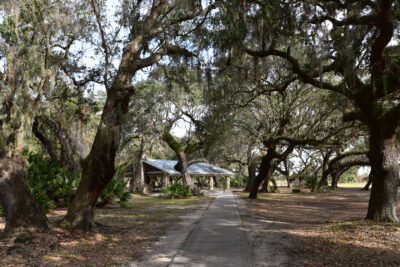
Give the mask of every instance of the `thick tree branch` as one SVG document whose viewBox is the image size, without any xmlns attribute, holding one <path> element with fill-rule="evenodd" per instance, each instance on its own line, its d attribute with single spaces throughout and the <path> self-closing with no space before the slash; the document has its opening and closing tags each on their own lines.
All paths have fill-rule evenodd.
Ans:
<svg viewBox="0 0 400 267">
<path fill-rule="evenodd" d="M 293 72 L 298 75 L 301 80 L 305 83 L 307 83 L 319 88 L 332 91 L 337 92 L 351 99 L 353 95 L 350 91 L 346 90 L 344 82 L 336 86 L 326 82 L 321 81 L 316 79 L 301 68 L 300 64 L 297 59 L 296 59 L 290 54 L 290 50 L 288 46 L 287 51 L 280 51 L 271 47 L 266 50 L 256 51 L 246 48 L 244 48 L 247 53 L 252 56 L 262 57 L 275 56 L 285 59 L 291 64 Z"/>
</svg>

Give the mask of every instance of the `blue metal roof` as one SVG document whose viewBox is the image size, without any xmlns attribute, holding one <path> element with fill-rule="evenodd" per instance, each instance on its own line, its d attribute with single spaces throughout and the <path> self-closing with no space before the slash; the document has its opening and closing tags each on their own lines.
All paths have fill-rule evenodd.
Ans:
<svg viewBox="0 0 400 267">
<path fill-rule="evenodd" d="M 192 164 L 188 167 L 189 171 L 189 174 L 196 175 L 225 175 L 230 176 L 234 174 L 227 170 L 213 165 L 208 163 L 202 162 L 197 162 Z M 174 168 L 178 161 L 174 160 L 147 159 L 145 159 L 144 162 L 162 171 L 171 175 L 180 175 L 180 172 L 176 171 Z"/>
</svg>

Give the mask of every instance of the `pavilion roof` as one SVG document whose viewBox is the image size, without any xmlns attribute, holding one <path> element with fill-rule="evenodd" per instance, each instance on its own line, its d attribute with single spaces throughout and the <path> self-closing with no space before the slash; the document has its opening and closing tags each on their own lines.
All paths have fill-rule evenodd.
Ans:
<svg viewBox="0 0 400 267">
<path fill-rule="evenodd" d="M 230 176 L 234 174 L 228 170 L 222 168 L 205 162 L 197 162 L 189 165 L 188 170 L 189 168 L 189 174 L 194 175 L 208 175 L 206 176 L 221 175 Z M 145 159 L 144 162 L 145 163 L 156 168 L 165 173 L 176 176 L 180 175 L 180 172 L 174 169 L 174 167 L 178 161 L 174 160 L 149 159 Z"/>
</svg>

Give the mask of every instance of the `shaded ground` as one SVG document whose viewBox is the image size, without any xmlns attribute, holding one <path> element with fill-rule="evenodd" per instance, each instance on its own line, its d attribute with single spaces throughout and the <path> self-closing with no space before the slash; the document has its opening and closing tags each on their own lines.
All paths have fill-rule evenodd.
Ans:
<svg viewBox="0 0 400 267">
<path fill-rule="evenodd" d="M 86 233 L 77 231 L 72 233 L 59 228 L 54 227 L 50 234 L 42 234 L 36 239 L 28 243 L 20 244 L 14 244 L 7 240 L 0 243 L 0 266 L 106 266 L 117 265 L 137 259 L 149 248 L 151 244 L 164 234 L 167 228 L 177 223 L 183 215 L 201 208 L 205 209 L 213 198 L 207 197 L 173 200 L 167 200 L 155 197 L 132 195 L 133 197 L 126 208 L 120 208 L 116 205 L 96 211 L 96 221 L 103 225 L 98 226 L 94 232 Z M 66 209 L 60 209 L 52 212 L 49 216 L 50 221 L 55 221 L 66 213 Z M 4 229 L 4 220 L 0 217 L 0 230 Z"/>
<path fill-rule="evenodd" d="M 248 235 L 255 257 L 256 265 L 261 266 L 395 266 L 400 265 L 400 224 L 388 223 L 376 223 L 363 220 L 366 214 L 369 196 L 369 192 L 362 191 L 358 189 L 348 188 L 326 193 L 311 193 L 291 194 L 287 193 L 273 194 L 259 194 L 259 200 L 251 200 L 247 198 L 247 193 L 236 193 L 236 199 L 243 222 L 248 231 Z M 397 211 L 400 212 L 400 204 Z"/>
</svg>

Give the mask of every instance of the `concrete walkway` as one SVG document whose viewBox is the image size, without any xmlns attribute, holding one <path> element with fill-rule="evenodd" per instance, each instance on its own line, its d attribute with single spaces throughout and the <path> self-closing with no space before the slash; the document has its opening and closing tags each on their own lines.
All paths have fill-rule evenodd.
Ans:
<svg viewBox="0 0 400 267">
<path fill-rule="evenodd" d="M 252 254 L 233 196 L 231 192 L 228 192 L 219 194 L 205 213 L 196 227 L 187 238 L 179 252 L 168 266 L 254 266 Z"/>
</svg>

